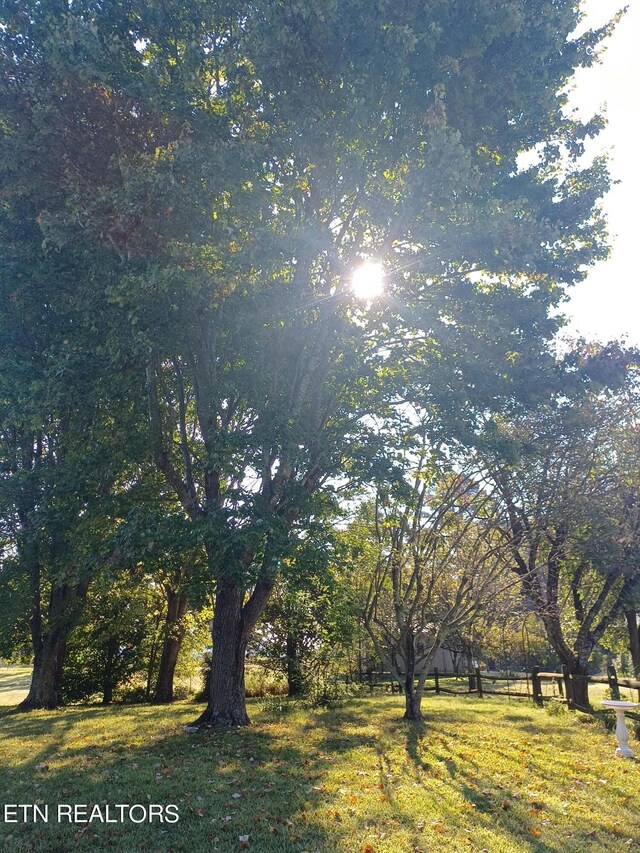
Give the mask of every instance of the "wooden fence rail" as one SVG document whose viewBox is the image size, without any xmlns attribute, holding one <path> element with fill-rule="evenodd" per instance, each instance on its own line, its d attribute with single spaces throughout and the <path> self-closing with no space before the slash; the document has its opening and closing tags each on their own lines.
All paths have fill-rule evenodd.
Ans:
<svg viewBox="0 0 640 853">
<path fill-rule="evenodd" d="M 562 673 L 555 673 L 543 672 L 535 668 L 531 678 L 536 680 L 537 684 L 534 688 L 534 701 L 541 704 L 548 699 L 555 697 L 544 696 L 541 687 L 542 680 L 555 681 L 559 686 L 560 698 L 571 708 L 578 707 L 575 700 L 574 684 L 578 682 L 587 683 L 587 693 L 589 685 L 602 684 L 608 686 L 611 700 L 620 700 L 620 687 L 638 691 L 638 701 L 640 701 L 640 681 L 627 678 L 619 678 L 614 665 L 608 665 L 606 676 L 591 676 L 570 674 L 566 665 L 562 669 Z M 561 688 L 564 683 L 564 692 Z M 582 710 L 590 710 L 588 707 Z"/>
<path fill-rule="evenodd" d="M 509 698 L 527 698 L 541 706 L 548 701 L 562 702 L 572 709 L 592 711 L 590 707 L 584 708 L 576 704 L 574 686 L 577 681 L 586 681 L 588 685 L 604 684 L 609 688 L 611 699 L 620 700 L 620 687 L 637 691 L 640 702 L 640 681 L 618 677 L 614 665 L 609 665 L 606 676 L 582 676 L 571 674 L 564 665 L 561 672 L 547 672 L 535 666 L 531 673 L 517 675 L 483 672 L 478 668 L 466 673 L 441 672 L 436 668 L 428 675 L 424 691 L 451 695 L 474 694 L 481 698 L 485 696 L 501 696 Z M 371 691 L 377 688 L 402 691 L 390 672 L 365 672 L 358 677 L 348 679 L 368 685 Z M 543 690 L 543 684 L 550 684 L 557 693 L 550 695 Z M 640 714 L 631 713 L 631 717 L 640 721 Z"/>
</svg>

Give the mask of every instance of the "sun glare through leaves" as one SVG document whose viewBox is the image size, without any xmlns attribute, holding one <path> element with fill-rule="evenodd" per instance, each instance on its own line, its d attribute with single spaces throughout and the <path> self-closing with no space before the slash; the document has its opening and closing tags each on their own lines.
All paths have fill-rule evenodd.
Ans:
<svg viewBox="0 0 640 853">
<path fill-rule="evenodd" d="M 356 298 L 367 301 L 371 301 L 382 294 L 384 287 L 384 270 L 381 263 L 374 261 L 365 261 L 356 267 L 353 273 L 351 282 L 352 290 Z"/>
</svg>

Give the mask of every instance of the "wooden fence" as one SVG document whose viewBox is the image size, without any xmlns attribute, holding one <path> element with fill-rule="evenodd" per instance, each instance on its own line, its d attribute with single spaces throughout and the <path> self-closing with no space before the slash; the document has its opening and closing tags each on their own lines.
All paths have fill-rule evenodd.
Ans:
<svg viewBox="0 0 640 853">
<path fill-rule="evenodd" d="M 515 676 L 484 672 L 477 668 L 467 673 L 440 672 L 436 667 L 428 676 L 424 691 L 438 694 L 461 695 L 475 694 L 480 696 L 489 695 L 499 695 L 508 697 L 533 699 L 530 676 L 526 675 Z M 350 679 L 368 687 L 371 692 L 381 689 L 393 692 L 401 692 L 400 686 L 389 672 L 381 671 L 370 671 Z"/>
<path fill-rule="evenodd" d="M 640 703 L 640 681 L 618 677 L 614 665 L 609 665 L 606 676 L 579 676 L 570 674 L 566 666 L 559 672 L 547 672 L 535 666 L 531 673 L 516 675 L 484 672 L 477 668 L 471 672 L 463 674 L 459 673 L 441 672 L 437 669 L 428 674 L 425 691 L 453 695 L 501 696 L 508 698 L 526 698 L 541 706 L 546 702 L 561 702 L 569 708 L 592 713 L 594 708 L 579 706 L 575 700 L 574 683 L 578 680 L 588 683 L 587 694 L 590 685 L 607 685 L 611 699 L 620 700 L 620 687 L 639 692 L 637 698 Z M 369 687 L 370 691 L 381 688 L 394 692 L 401 689 L 389 672 L 370 671 L 352 679 Z M 631 713 L 631 717 L 640 722 L 640 714 Z"/>
<path fill-rule="evenodd" d="M 536 703 L 541 705 L 548 700 L 561 701 L 570 708 L 584 709 L 576 702 L 574 684 L 579 681 L 587 684 L 587 694 L 591 685 L 607 685 L 612 700 L 620 700 L 621 696 L 620 691 L 621 687 L 638 692 L 638 701 L 640 701 L 640 681 L 618 677 L 615 666 L 609 665 L 606 676 L 586 676 L 570 674 L 567 667 L 563 666 L 561 672 L 544 672 L 538 667 L 534 668 L 532 674 L 533 699 Z M 558 695 L 550 696 L 542 689 L 545 683 L 556 684 Z"/>
</svg>

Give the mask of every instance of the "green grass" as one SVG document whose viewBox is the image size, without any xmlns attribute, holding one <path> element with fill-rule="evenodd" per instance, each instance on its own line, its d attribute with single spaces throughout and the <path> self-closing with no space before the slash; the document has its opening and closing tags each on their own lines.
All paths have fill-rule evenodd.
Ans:
<svg viewBox="0 0 640 853">
<path fill-rule="evenodd" d="M 15 706 L 26 697 L 30 684 L 32 668 L 28 666 L 7 665 L 0 663 L 0 706 Z"/>
<path fill-rule="evenodd" d="M 192 853 L 246 849 L 262 853 L 328 853 L 414 853 L 418 851 L 593 852 L 639 851 L 640 762 L 614 759 L 615 738 L 594 720 L 559 709 L 552 714 L 524 701 L 431 696 L 424 702 L 428 721 L 418 726 L 402 722 L 402 697 L 386 695 L 352 700 L 336 711 L 311 711 L 276 700 L 249 703 L 254 726 L 237 731 L 190 735 L 182 728 L 199 710 L 188 702 L 168 707 L 71 707 L 58 712 L 0 713 L 0 803 L 178 804 L 179 824 L 106 824 L 61 825 L 54 822 L 0 825 L 0 850 L 45 853 L 69 851 L 170 851 Z M 632 734 L 631 747 L 640 748 Z"/>
</svg>

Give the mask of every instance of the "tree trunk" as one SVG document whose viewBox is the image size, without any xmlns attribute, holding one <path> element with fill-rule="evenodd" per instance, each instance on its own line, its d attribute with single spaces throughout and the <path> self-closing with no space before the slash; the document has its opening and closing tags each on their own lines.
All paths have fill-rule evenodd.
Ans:
<svg viewBox="0 0 640 853">
<path fill-rule="evenodd" d="M 49 629 L 46 633 L 43 628 L 39 602 L 33 611 L 31 628 L 34 658 L 34 664 L 30 688 L 27 696 L 18 706 L 19 710 L 50 709 L 58 707 L 62 701 L 62 678 L 68 638 L 79 617 L 89 584 L 88 578 L 73 588 L 66 585 L 54 587 L 50 593 L 48 619 Z"/>
<path fill-rule="evenodd" d="M 304 686 L 299 652 L 298 637 L 294 634 L 288 633 L 286 639 L 287 669 L 288 694 L 290 697 L 301 696 Z"/>
<path fill-rule="evenodd" d="M 406 671 L 404 688 L 405 696 L 405 710 L 404 719 L 417 722 L 422 721 L 421 706 L 422 693 L 415 688 L 415 672 L 416 656 L 413 632 L 409 631 L 406 639 L 405 648 Z"/>
<path fill-rule="evenodd" d="M 591 707 L 589 700 L 588 685 L 586 678 L 588 671 L 587 661 L 581 662 L 579 658 L 575 657 L 566 662 L 569 674 L 572 676 L 573 698 L 576 705 L 587 709 Z"/>
<path fill-rule="evenodd" d="M 161 616 L 157 616 L 155 622 L 155 626 L 149 657 L 147 668 L 145 692 L 145 697 L 148 701 L 151 697 L 151 693 L 153 677 L 159 644 L 159 637 Z"/>
<path fill-rule="evenodd" d="M 178 592 L 168 587 L 167 592 L 167 611 L 163 647 L 153 700 L 156 703 L 168 703 L 173 701 L 173 686 L 175 670 L 185 630 L 184 617 L 188 605 L 187 595 L 184 590 Z"/>
<path fill-rule="evenodd" d="M 577 638 L 576 647 L 572 649 L 565 640 L 557 606 L 549 606 L 548 611 L 543 617 L 547 638 L 551 646 L 572 677 L 575 704 L 585 708 L 590 708 L 588 693 L 588 682 L 582 677 L 575 678 L 572 676 L 588 676 L 588 662 L 593 646 L 592 641 Z"/>
<path fill-rule="evenodd" d="M 588 689 L 588 682 L 581 678 L 573 679 L 574 697 L 574 701 L 576 705 L 587 709 L 591 707 L 589 700 Z M 588 674 L 583 671 L 574 674 L 580 676 Z"/>
<path fill-rule="evenodd" d="M 270 578 L 258 581 L 248 600 L 244 604 L 245 592 L 242 586 L 228 576 L 219 580 L 214 603 L 214 615 L 212 627 L 212 659 L 208 707 L 192 725 L 206 728 L 219 727 L 242 726 L 250 724 L 246 708 L 244 670 L 247 641 L 273 590 L 274 580 Z"/>
<path fill-rule="evenodd" d="M 62 674 L 66 648 L 66 638 L 59 634 L 48 637 L 43 640 L 37 656 L 34 660 L 34 665 L 30 687 L 27 697 L 18 706 L 19 710 L 53 709 L 59 706 L 62 700 L 61 689 Z"/>
<path fill-rule="evenodd" d="M 631 655 L 634 677 L 640 680 L 640 626 L 638 622 L 637 614 L 635 608 L 625 609 L 625 616 L 629 638 L 629 648 Z"/>
<path fill-rule="evenodd" d="M 104 670 L 103 669 L 102 690 L 103 694 L 102 705 L 109 705 L 112 701 L 114 688 L 116 684 L 115 665 L 119 642 L 118 637 L 111 637 L 107 643 Z"/>
<path fill-rule="evenodd" d="M 213 642 L 210 691 L 208 707 L 193 725 L 208 727 L 248 725 L 250 721 L 246 710 L 244 672 L 244 662 L 247 640 L 243 623 L 243 590 L 233 583 L 227 582 L 219 587 L 216 593 L 212 631 Z"/>
<path fill-rule="evenodd" d="M 405 710 L 404 719 L 411 721 L 418 722 L 422 721 L 423 717 L 421 713 L 421 698 L 413 688 L 410 693 L 405 690 Z"/>
</svg>

